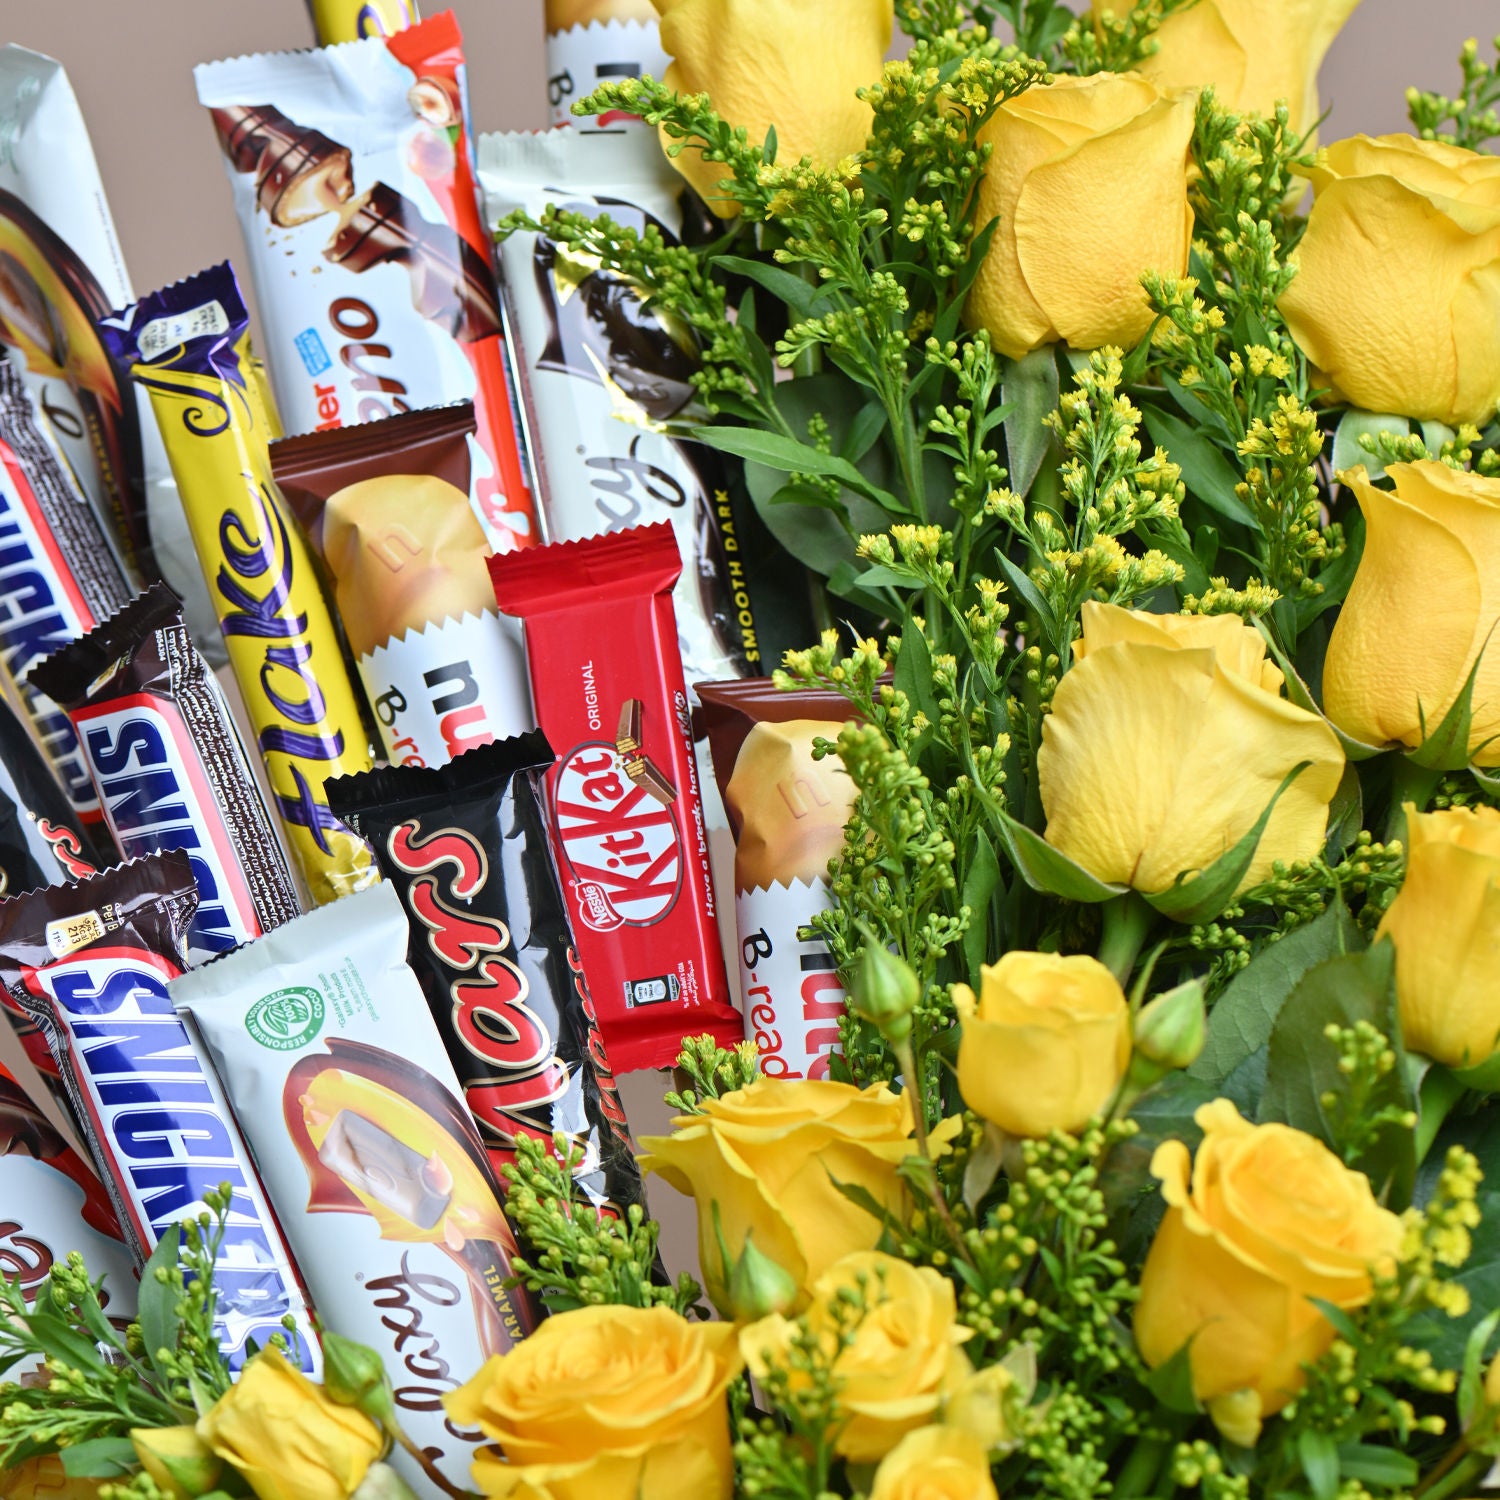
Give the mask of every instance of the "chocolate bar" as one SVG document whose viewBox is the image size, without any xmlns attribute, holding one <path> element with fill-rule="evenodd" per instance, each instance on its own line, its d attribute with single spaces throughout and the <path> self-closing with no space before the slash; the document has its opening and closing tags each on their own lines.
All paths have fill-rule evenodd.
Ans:
<svg viewBox="0 0 1500 1500">
<path fill-rule="evenodd" d="M 413 0 L 308 0 L 320 45 L 326 46 L 372 37 L 386 36 L 415 24 L 418 19 L 417 8 Z"/>
</svg>

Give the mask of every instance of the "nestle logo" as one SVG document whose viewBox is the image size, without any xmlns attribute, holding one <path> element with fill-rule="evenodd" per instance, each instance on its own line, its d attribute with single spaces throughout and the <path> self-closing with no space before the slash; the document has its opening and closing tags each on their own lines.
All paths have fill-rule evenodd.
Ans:
<svg viewBox="0 0 1500 1500">
<path fill-rule="evenodd" d="M 579 904 L 581 920 L 592 930 L 611 931 L 623 925 L 624 919 L 611 905 L 607 893 L 595 882 L 581 881 L 574 883 L 573 890 Z"/>
</svg>

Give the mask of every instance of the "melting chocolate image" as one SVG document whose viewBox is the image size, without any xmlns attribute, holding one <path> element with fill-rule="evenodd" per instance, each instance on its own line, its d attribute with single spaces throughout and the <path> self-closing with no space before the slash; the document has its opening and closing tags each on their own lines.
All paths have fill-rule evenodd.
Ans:
<svg viewBox="0 0 1500 1500">
<path fill-rule="evenodd" d="M 56 312 L 28 268 L 9 251 L 0 251 L 0 340 L 13 345 L 34 344 L 59 368 L 66 364 L 68 348 L 66 333 Z"/>
<path fill-rule="evenodd" d="M 46 1161 L 62 1155 L 68 1148 L 63 1138 L 15 1081 L 0 1070 L 0 1156 L 25 1155 L 40 1161 Z"/>
<path fill-rule="evenodd" d="M 254 174 L 258 205 L 278 227 L 291 227 L 335 210 L 353 194 L 351 150 L 316 130 L 301 126 L 270 104 L 214 108 L 211 114 L 224 151 L 237 171 Z"/>
</svg>

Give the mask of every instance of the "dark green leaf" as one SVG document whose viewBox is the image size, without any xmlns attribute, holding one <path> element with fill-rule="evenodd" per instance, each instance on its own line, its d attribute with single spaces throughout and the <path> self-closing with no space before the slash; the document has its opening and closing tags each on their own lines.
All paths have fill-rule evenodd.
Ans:
<svg viewBox="0 0 1500 1500">
<path fill-rule="evenodd" d="M 1466 1342 L 1461 1378 L 1457 1394 L 1457 1405 L 1461 1423 L 1467 1429 L 1483 1400 L 1483 1381 L 1490 1345 L 1496 1329 L 1500 1324 L 1500 1309 L 1491 1312 L 1472 1328 Z"/>
<path fill-rule="evenodd" d="M 850 427 L 849 434 L 839 446 L 840 456 L 855 463 L 865 456 L 886 429 L 889 421 L 884 407 L 878 402 L 870 402 L 859 411 Z"/>
<path fill-rule="evenodd" d="M 1394 1449 L 1359 1443 L 1347 1443 L 1339 1446 L 1337 1451 L 1339 1470 L 1343 1478 L 1392 1490 L 1412 1490 L 1420 1475 L 1420 1466 L 1413 1458 Z"/>
<path fill-rule="evenodd" d="M 971 985 L 979 986 L 981 967 L 990 955 L 988 948 L 990 903 L 1001 883 L 1001 871 L 993 845 L 982 828 L 976 835 L 976 841 L 968 862 L 961 897 L 961 904 L 971 909 L 970 921 L 962 939 L 967 976 Z"/>
<path fill-rule="evenodd" d="M 994 554 L 994 561 L 1004 576 L 1009 588 L 1019 594 L 1024 604 L 1029 618 L 1051 638 L 1055 638 L 1058 628 L 1054 613 L 1033 582 L 1021 567 L 1014 563 L 1001 549 L 997 548 Z"/>
<path fill-rule="evenodd" d="M 1148 1374 L 1145 1381 L 1146 1386 L 1162 1405 L 1171 1411 L 1183 1414 L 1196 1414 L 1202 1410 L 1193 1392 L 1189 1341 L 1168 1360 Z"/>
<path fill-rule="evenodd" d="M 849 461 L 783 435 L 749 428 L 700 426 L 692 429 L 692 436 L 707 445 L 745 460 L 783 471 L 831 476 L 850 490 L 884 509 L 892 519 L 900 519 L 908 513 L 894 495 L 872 483 Z"/>
<path fill-rule="evenodd" d="M 174 1223 L 161 1237 L 142 1272 L 138 1293 L 138 1316 L 146 1357 L 160 1375 L 159 1352 L 164 1349 L 175 1353 L 180 1323 L 177 1312 L 178 1293 L 170 1284 L 158 1280 L 156 1273 L 158 1269 L 174 1270 L 178 1263 L 181 1227 Z"/>
<path fill-rule="evenodd" d="M 1212 441 L 1179 417 L 1161 408 L 1145 405 L 1141 411 L 1154 444 L 1165 450 L 1169 458 L 1181 468 L 1183 481 L 1193 495 L 1218 513 L 1259 535 L 1262 529 L 1252 512 L 1235 492 L 1242 479 L 1223 452 Z"/>
<path fill-rule="evenodd" d="M 1337 864 L 1347 849 L 1354 843 L 1363 827 L 1363 800 L 1362 785 L 1355 764 L 1347 762 L 1329 807 L 1324 848 L 1325 857 L 1330 863 Z"/>
<path fill-rule="evenodd" d="M 818 287 L 794 273 L 777 266 L 751 259 L 728 255 L 714 256 L 712 265 L 728 274 L 743 277 L 758 284 L 791 309 L 797 320 L 806 319 L 819 292 Z"/>
<path fill-rule="evenodd" d="M 924 632 L 914 619 L 908 618 L 901 636 L 901 648 L 897 656 L 894 674 L 894 686 L 906 695 L 913 709 L 921 711 L 935 729 L 940 715 L 932 680 L 932 664 L 930 648 Z"/>
<path fill-rule="evenodd" d="M 1067 899 L 1090 903 L 1102 902 L 1123 893 L 1125 887 L 1102 882 L 1067 856 L 1046 843 L 1043 837 L 1001 809 L 994 827 L 1011 862 L 1031 889 L 1061 896 Z"/>
<path fill-rule="evenodd" d="M 1340 1468 L 1338 1450 L 1331 1436 L 1322 1431 L 1303 1429 L 1297 1436 L 1298 1458 L 1315 1500 L 1336 1500 Z"/>
<path fill-rule="evenodd" d="M 1422 1312 L 1408 1325 L 1406 1341 L 1428 1350 L 1440 1366 L 1452 1369 L 1461 1368 L 1474 1327 L 1494 1308 L 1500 1307 L 1500 1191 L 1481 1185 L 1477 1200 L 1482 1220 L 1472 1232 L 1472 1248 L 1468 1259 L 1459 1270 L 1446 1275 L 1468 1291 L 1472 1305 L 1467 1313 L 1454 1319 L 1437 1309 Z M 1445 1141 L 1456 1144 L 1461 1142 L 1444 1132 L 1439 1138 L 1438 1147 L 1429 1153 L 1428 1161 L 1436 1169 L 1441 1167 Z M 1496 1137 L 1493 1126 L 1488 1133 L 1491 1142 Z"/>
<path fill-rule="evenodd" d="M 1424 768 L 1449 771 L 1464 769 L 1469 764 L 1473 693 L 1478 671 L 1493 638 L 1494 630 L 1492 626 L 1458 696 L 1436 728 L 1429 732 L 1420 701 L 1418 711 L 1424 739 L 1417 749 L 1408 752 L 1409 759 Z"/>
<path fill-rule="evenodd" d="M 1055 353 L 1051 345 L 1044 345 L 1019 359 L 1007 362 L 1002 388 L 1002 400 L 1012 408 L 1004 423 L 1009 489 L 1023 497 L 1030 489 L 1052 442 L 1052 433 L 1043 424 L 1043 419 L 1057 408 L 1059 396 L 1059 379 Z"/>
<path fill-rule="evenodd" d="M 140 1466 L 132 1441 L 126 1437 L 102 1437 L 79 1442 L 63 1449 L 60 1455 L 65 1473 L 71 1478 L 116 1478 L 133 1474 Z"/>
</svg>

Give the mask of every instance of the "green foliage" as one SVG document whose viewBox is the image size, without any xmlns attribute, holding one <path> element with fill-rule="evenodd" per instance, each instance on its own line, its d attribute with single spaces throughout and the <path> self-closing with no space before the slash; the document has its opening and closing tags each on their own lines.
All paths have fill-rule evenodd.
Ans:
<svg viewBox="0 0 1500 1500">
<path fill-rule="evenodd" d="M 1414 129 L 1424 139 L 1444 141 L 1481 152 L 1500 134 L 1500 35 L 1492 43 L 1497 58 L 1492 62 L 1480 57 L 1477 39 L 1471 38 L 1464 43 L 1459 58 L 1461 85 L 1458 95 L 1453 98 L 1409 87 L 1406 96 L 1408 114 Z"/>
</svg>

